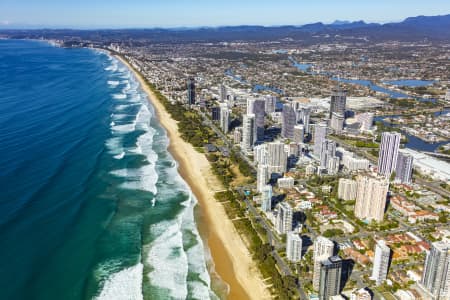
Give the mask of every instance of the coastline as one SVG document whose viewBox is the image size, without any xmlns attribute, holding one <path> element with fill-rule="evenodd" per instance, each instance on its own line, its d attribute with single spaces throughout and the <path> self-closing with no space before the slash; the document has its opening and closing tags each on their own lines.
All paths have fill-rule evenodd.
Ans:
<svg viewBox="0 0 450 300">
<path fill-rule="evenodd" d="M 120 56 L 113 55 L 133 72 L 154 108 L 161 126 L 165 129 L 170 141 L 168 150 L 179 164 L 178 170 L 180 174 L 187 183 L 198 200 L 202 219 L 204 225 L 200 230 L 206 237 L 206 241 L 211 254 L 214 265 L 214 270 L 229 287 L 228 299 L 271 299 L 270 294 L 256 265 L 252 258 L 250 253 L 221 204 L 214 199 L 214 193 L 223 190 L 222 184 L 212 172 L 210 164 L 204 155 L 196 151 L 192 145 L 184 141 L 179 134 L 177 122 L 173 119 L 148 86 L 140 73 L 136 72 L 132 66 Z"/>
</svg>

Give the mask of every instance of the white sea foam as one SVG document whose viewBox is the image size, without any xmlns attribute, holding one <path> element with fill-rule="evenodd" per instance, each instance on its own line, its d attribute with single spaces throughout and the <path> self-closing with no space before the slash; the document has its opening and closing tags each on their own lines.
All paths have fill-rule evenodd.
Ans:
<svg viewBox="0 0 450 300">
<path fill-rule="evenodd" d="M 128 116 L 129 115 L 123 114 L 112 114 L 111 116 L 113 120 L 118 121 L 122 120 Z"/>
<path fill-rule="evenodd" d="M 113 88 L 119 85 L 120 83 L 120 81 L 116 81 L 110 80 L 111 81 L 107 81 L 107 84 L 111 86 Z"/>
<path fill-rule="evenodd" d="M 120 153 L 124 152 L 123 146 L 122 143 L 122 138 L 120 137 L 112 137 L 105 142 L 106 146 L 111 154 L 116 155 L 120 154 Z"/>
<path fill-rule="evenodd" d="M 133 132 L 136 129 L 135 124 L 134 122 L 130 124 L 126 124 L 116 125 L 112 126 L 112 131 L 114 132 L 125 133 L 129 133 Z"/>
<path fill-rule="evenodd" d="M 185 202 L 188 206 L 183 215 L 182 225 L 183 231 L 187 231 L 191 234 L 195 236 L 196 244 L 187 250 L 188 266 L 189 272 L 198 274 L 200 280 L 190 281 L 188 283 L 191 298 L 198 299 L 208 299 L 210 296 L 210 278 L 206 266 L 206 262 L 204 254 L 204 246 L 195 224 L 193 209 L 197 200 L 192 196 Z"/>
<path fill-rule="evenodd" d="M 98 300 L 139 300 L 143 299 L 142 290 L 143 265 L 144 264 L 140 263 L 134 266 L 120 271 L 116 273 L 111 275 L 106 281 L 100 294 L 95 298 Z"/>
<path fill-rule="evenodd" d="M 150 192 L 154 195 L 158 194 L 157 193 L 157 189 L 156 184 L 158 180 L 158 176 L 156 172 L 155 173 L 155 168 L 153 164 L 149 164 L 139 168 L 140 169 L 126 169 L 127 176 L 123 176 L 127 181 L 120 186 L 125 189 L 137 190 L 141 190 Z M 118 170 L 123 171 L 124 170 Z"/>
<path fill-rule="evenodd" d="M 148 164 L 142 166 L 142 167 L 134 169 L 124 169 L 112 171 L 111 174 L 120 177 L 125 178 L 126 182 L 121 185 L 122 188 L 148 191 L 156 195 L 157 193 L 157 189 L 156 185 L 159 177 L 155 169 L 155 165 L 158 158 L 157 153 L 152 149 L 153 137 L 155 130 L 144 123 L 145 118 L 149 118 L 150 114 L 146 109 L 140 110 L 134 123 L 126 125 L 116 125 L 112 128 L 122 133 L 131 132 L 137 128 L 147 130 L 145 133 L 139 136 L 135 148 L 129 150 L 129 152 L 145 155 Z M 117 128 L 118 126 L 123 126 L 119 128 Z M 129 127 L 123 127 L 124 126 L 131 126 Z"/>
<path fill-rule="evenodd" d="M 107 71 L 116 72 L 118 69 L 118 61 L 116 60 L 112 60 L 112 61 L 111 65 L 105 68 L 104 70 Z"/>
<path fill-rule="evenodd" d="M 137 93 L 136 94 L 132 94 L 132 95 L 130 99 L 132 102 L 139 101 L 143 100 L 142 99 L 141 95 Z"/>
<path fill-rule="evenodd" d="M 118 100 L 122 100 L 127 98 L 127 95 L 122 93 L 118 94 L 114 94 L 113 97 L 114 99 Z"/>
<path fill-rule="evenodd" d="M 170 297 L 174 299 L 186 299 L 187 295 L 187 281 L 188 267 L 187 258 L 182 246 L 182 235 L 180 225 L 178 219 L 171 222 L 166 221 L 153 225 L 151 228 L 152 234 L 159 236 L 151 243 L 146 263 L 152 266 L 153 270 L 147 274 L 149 280 L 152 285 L 169 290 Z"/>
<path fill-rule="evenodd" d="M 132 106 L 136 105 L 137 104 L 133 104 L 129 103 L 131 104 L 121 104 L 116 106 L 115 109 L 118 111 L 122 111 Z"/>
<path fill-rule="evenodd" d="M 131 90 L 131 86 L 129 82 L 128 82 L 124 88 L 122 90 L 123 93 L 125 93 Z"/>
<path fill-rule="evenodd" d="M 113 156 L 114 158 L 119 160 L 123 158 L 125 156 L 125 152 L 123 150 L 121 153 Z"/>
</svg>

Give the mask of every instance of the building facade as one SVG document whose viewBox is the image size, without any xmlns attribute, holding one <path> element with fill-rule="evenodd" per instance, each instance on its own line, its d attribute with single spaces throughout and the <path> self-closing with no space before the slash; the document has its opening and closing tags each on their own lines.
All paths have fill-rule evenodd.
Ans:
<svg viewBox="0 0 450 300">
<path fill-rule="evenodd" d="M 263 189 L 266 185 L 270 177 L 269 170 L 268 166 L 264 164 L 259 164 L 257 170 L 257 190 L 260 194 L 263 190 Z"/>
<path fill-rule="evenodd" d="M 283 138 L 290 139 L 294 139 L 294 127 L 296 124 L 296 116 L 294 108 L 289 104 L 285 104 L 283 105 L 282 118 L 282 128 L 281 135 Z"/>
<path fill-rule="evenodd" d="M 320 280 L 320 271 L 321 261 L 325 260 L 334 255 L 334 243 L 330 240 L 322 236 L 318 236 L 314 242 L 313 263 L 314 261 L 313 278 L 313 287 L 315 291 L 319 290 Z"/>
<path fill-rule="evenodd" d="M 401 151 L 399 151 L 397 161 L 395 172 L 396 176 L 395 177 L 395 181 L 399 183 L 406 184 L 410 184 L 412 181 L 413 160 L 413 156 L 410 155 Z"/>
<path fill-rule="evenodd" d="M 227 91 L 226 86 L 222 84 L 221 86 L 220 84 L 219 98 L 220 102 L 226 102 L 227 100 Z"/>
<path fill-rule="evenodd" d="M 335 113 L 332 113 L 330 121 L 330 127 L 334 132 L 338 134 L 342 133 L 342 132 L 344 128 L 344 122 L 345 120 L 344 115 L 334 112 Z"/>
<path fill-rule="evenodd" d="M 333 256 L 321 262 L 320 271 L 319 294 L 319 300 L 329 300 L 331 296 L 339 295 L 341 290 L 341 282 L 343 263 L 342 259 L 338 256 Z"/>
<path fill-rule="evenodd" d="M 271 211 L 272 207 L 272 195 L 273 197 L 272 186 L 270 185 L 265 185 L 262 190 L 261 195 L 262 195 L 261 200 L 261 209 L 262 211 L 267 213 L 267 212 Z"/>
<path fill-rule="evenodd" d="M 383 221 L 386 204 L 387 193 L 389 188 L 389 181 L 385 178 L 381 176 L 368 176 L 359 175 L 357 178 L 357 194 L 355 206 L 355 216 L 358 218 L 369 221 L 373 220 L 379 222 Z"/>
<path fill-rule="evenodd" d="M 357 182 L 354 180 L 342 178 L 340 180 L 339 178 L 338 193 L 338 198 L 347 201 L 356 199 L 357 191 Z"/>
<path fill-rule="evenodd" d="M 230 111 L 227 103 L 220 103 L 220 126 L 222 130 L 225 134 L 227 134 L 229 130 L 229 117 Z"/>
<path fill-rule="evenodd" d="M 450 299 L 450 243 L 448 242 L 441 241 L 433 243 L 430 251 L 427 256 L 421 281 L 420 283 L 424 290 L 430 295 L 430 299 L 437 300 L 446 300 Z"/>
<path fill-rule="evenodd" d="M 256 136 L 258 141 L 263 141 L 264 139 L 264 134 L 265 114 L 265 101 L 263 100 L 255 100 L 253 106 L 253 112 L 255 115 L 255 120 L 257 136 Z"/>
<path fill-rule="evenodd" d="M 298 262 L 301 260 L 302 250 L 302 240 L 299 234 L 294 232 L 288 232 L 287 234 L 286 253 L 287 259 L 292 262 Z"/>
<path fill-rule="evenodd" d="M 373 264 L 373 269 L 371 279 L 375 280 L 375 284 L 378 286 L 382 284 L 386 280 L 388 272 L 390 261 L 390 257 L 391 251 L 389 247 L 387 246 L 385 241 L 379 240 L 376 245 L 375 250 L 375 254 Z"/>
<path fill-rule="evenodd" d="M 253 114 L 247 114 L 243 116 L 242 133 L 242 141 L 241 146 L 242 150 L 248 153 L 251 152 L 256 141 L 256 132 L 255 115 Z"/>
<path fill-rule="evenodd" d="M 390 177 L 392 173 L 395 169 L 397 164 L 398 152 L 400 144 L 401 138 L 401 134 L 397 132 L 383 132 L 382 134 L 380 147 L 379 150 L 378 173 L 387 177 Z"/>
<path fill-rule="evenodd" d="M 276 219 L 276 229 L 279 234 L 286 234 L 286 233 L 291 231 L 292 230 L 293 220 L 293 211 L 291 206 L 286 202 L 282 202 L 278 204 L 278 211 Z"/>
<path fill-rule="evenodd" d="M 277 97 L 273 96 L 266 96 L 264 97 L 265 105 L 265 110 L 266 114 L 270 115 L 271 113 L 275 112 L 276 109 Z"/>
<path fill-rule="evenodd" d="M 187 81 L 187 103 L 189 106 L 197 104 L 196 103 L 196 97 L 195 78 L 193 77 L 189 77 Z"/>
<path fill-rule="evenodd" d="M 304 133 L 305 135 L 304 125 L 298 125 L 294 126 L 294 133 L 293 142 L 296 143 L 303 143 L 304 141 Z"/>
<path fill-rule="evenodd" d="M 320 155 L 322 151 L 322 146 L 325 139 L 326 139 L 327 133 L 328 128 L 326 123 L 319 123 L 314 126 L 314 141 L 313 154 L 318 158 L 320 158 Z"/>
<path fill-rule="evenodd" d="M 331 119 L 333 113 L 336 113 L 344 117 L 345 116 L 346 102 L 347 92 L 346 90 L 342 90 L 339 88 L 332 90 L 332 92 L 330 104 L 330 108 L 329 119 Z"/>
<path fill-rule="evenodd" d="M 285 145 L 283 143 L 277 142 L 273 142 L 271 143 L 267 143 L 267 164 L 269 167 L 269 172 L 270 174 L 275 173 L 281 174 L 286 172 L 287 168 L 287 157 L 288 159 L 287 153 L 285 149 Z"/>
</svg>

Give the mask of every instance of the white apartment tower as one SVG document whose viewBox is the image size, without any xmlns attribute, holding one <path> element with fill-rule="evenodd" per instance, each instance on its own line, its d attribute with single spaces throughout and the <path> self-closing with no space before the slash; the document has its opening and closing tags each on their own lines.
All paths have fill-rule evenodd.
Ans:
<svg viewBox="0 0 450 300">
<path fill-rule="evenodd" d="M 375 254 L 373 263 L 372 280 L 375 280 L 375 284 L 378 286 L 382 284 L 386 280 L 389 267 L 390 259 L 390 255 L 391 251 L 384 240 L 379 240 L 376 245 L 375 250 Z"/>
<path fill-rule="evenodd" d="M 267 212 L 271 211 L 272 205 L 272 195 L 273 197 L 272 186 L 270 185 L 265 185 L 263 189 L 262 188 L 261 201 L 261 210 L 267 213 Z"/>
<path fill-rule="evenodd" d="M 271 114 L 271 113 L 275 112 L 276 108 L 276 106 L 277 98 L 274 96 L 265 96 L 264 101 L 265 99 L 265 111 L 267 114 Z"/>
<path fill-rule="evenodd" d="M 343 115 L 339 114 L 340 113 L 333 112 L 331 116 L 330 124 L 330 128 L 336 133 L 339 134 L 343 131 L 345 119 Z"/>
<path fill-rule="evenodd" d="M 248 153 L 252 151 L 254 144 L 256 141 L 256 132 L 255 115 L 253 114 L 247 114 L 243 116 L 243 125 L 242 123 L 243 130 L 242 137 L 241 148 Z"/>
<path fill-rule="evenodd" d="M 395 181 L 401 183 L 406 184 L 410 184 L 412 180 L 413 158 L 413 156 L 400 151 L 399 151 L 397 160 Z"/>
<path fill-rule="evenodd" d="M 293 142 L 296 143 L 303 143 L 304 141 L 304 132 L 305 134 L 304 126 L 302 125 L 297 125 L 295 126 L 294 127 L 294 133 Z"/>
<path fill-rule="evenodd" d="M 323 141 L 326 139 L 327 131 L 327 124 L 325 123 L 319 123 L 314 126 L 314 141 L 313 154 L 318 158 L 319 158 L 321 154 Z"/>
<path fill-rule="evenodd" d="M 298 262 L 301 260 L 302 248 L 302 240 L 299 234 L 291 231 L 287 233 L 286 254 L 288 260 L 292 262 Z"/>
<path fill-rule="evenodd" d="M 432 244 L 432 247 L 427 256 L 422 277 L 420 284 L 426 292 L 430 295 L 430 299 L 437 300 L 446 300 L 450 299 L 450 242 L 439 241 Z"/>
<path fill-rule="evenodd" d="M 234 143 L 236 144 L 240 144 L 242 140 L 242 127 L 236 127 L 233 134 Z"/>
<path fill-rule="evenodd" d="M 267 164 L 267 146 L 266 144 L 262 144 L 254 147 L 254 154 L 253 158 L 254 162 L 258 165 L 263 164 Z"/>
<path fill-rule="evenodd" d="M 268 166 L 266 165 L 260 164 L 259 166 L 258 164 L 257 175 L 257 190 L 260 194 L 262 192 L 268 181 L 270 177 L 269 170 Z"/>
<path fill-rule="evenodd" d="M 331 158 L 335 157 L 336 153 L 336 144 L 333 140 L 324 139 L 322 143 L 322 145 L 320 155 L 320 166 L 323 168 L 328 168 L 328 163 Z"/>
<path fill-rule="evenodd" d="M 247 101 L 247 108 L 246 106 L 247 110 L 246 113 L 249 114 L 254 114 L 254 107 L 255 99 L 251 98 L 248 98 Z"/>
<path fill-rule="evenodd" d="M 220 96 L 220 102 L 226 102 L 227 98 L 227 93 L 226 86 L 222 84 L 221 86 L 220 84 L 220 92 L 219 90 Z"/>
<path fill-rule="evenodd" d="M 220 126 L 222 130 L 225 134 L 227 134 L 229 130 L 229 117 L 230 111 L 227 103 L 220 103 Z"/>
<path fill-rule="evenodd" d="M 397 164 L 398 151 L 399 149 L 401 138 L 401 134 L 397 132 L 383 132 L 382 134 L 380 147 L 379 150 L 378 173 L 387 177 L 389 177 L 395 169 Z"/>
<path fill-rule="evenodd" d="M 354 180 L 342 178 L 340 180 L 339 178 L 338 194 L 338 198 L 347 201 L 356 199 L 357 191 L 357 182 Z"/>
<path fill-rule="evenodd" d="M 289 139 L 293 139 L 294 137 L 294 127 L 296 124 L 296 114 L 294 109 L 291 105 L 287 104 L 283 104 L 282 119 L 282 127 L 281 136 L 284 138 Z"/>
<path fill-rule="evenodd" d="M 267 163 L 269 167 L 269 174 L 276 173 L 285 173 L 287 168 L 287 153 L 285 149 L 285 145 L 283 143 L 277 142 L 273 142 L 271 143 L 267 143 Z"/>
<path fill-rule="evenodd" d="M 321 261 L 325 260 L 334 255 L 334 243 L 330 240 L 322 236 L 318 236 L 314 242 L 313 263 L 314 261 L 313 280 L 313 287 L 316 292 L 319 288 L 320 282 L 320 277 Z"/>
<path fill-rule="evenodd" d="M 309 134 L 310 133 L 309 129 L 310 125 L 310 121 L 311 109 L 307 107 L 303 107 L 301 110 L 301 118 L 300 120 L 304 127 L 305 133 Z"/>
<path fill-rule="evenodd" d="M 368 220 L 374 220 L 378 222 L 382 221 L 384 217 L 384 213 L 386 205 L 386 199 L 389 187 L 389 181 L 385 178 L 381 176 L 365 176 L 359 175 L 357 178 L 357 193 L 355 207 L 355 216 L 361 219 Z"/>
<path fill-rule="evenodd" d="M 279 234 L 286 234 L 286 233 L 291 231 L 292 230 L 293 220 L 293 211 L 291 206 L 286 202 L 281 202 L 278 206 L 278 211 L 276 219 L 276 229 Z"/>
</svg>

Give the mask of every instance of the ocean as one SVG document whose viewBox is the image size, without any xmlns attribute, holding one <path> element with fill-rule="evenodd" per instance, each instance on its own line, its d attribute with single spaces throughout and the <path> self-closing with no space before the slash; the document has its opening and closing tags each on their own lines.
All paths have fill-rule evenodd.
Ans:
<svg viewBox="0 0 450 300">
<path fill-rule="evenodd" d="M 177 164 L 167 149 L 169 141 L 165 132 L 156 119 L 154 110 L 132 74 L 122 63 L 102 52 L 89 49 L 64 49 L 38 41 L 0 40 L 0 299 L 7 299 L 197 299 L 218 299 L 209 271 L 212 265 L 208 250 L 198 231 L 196 199 L 177 171 Z"/>
</svg>

